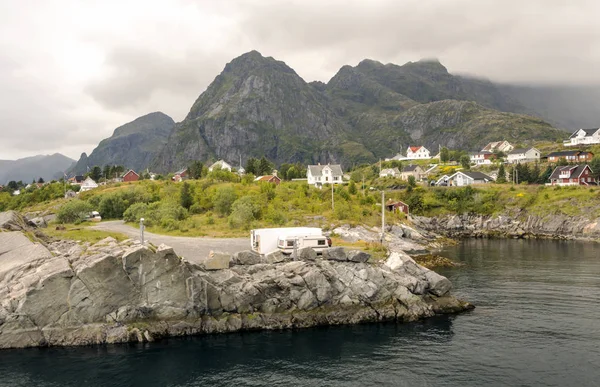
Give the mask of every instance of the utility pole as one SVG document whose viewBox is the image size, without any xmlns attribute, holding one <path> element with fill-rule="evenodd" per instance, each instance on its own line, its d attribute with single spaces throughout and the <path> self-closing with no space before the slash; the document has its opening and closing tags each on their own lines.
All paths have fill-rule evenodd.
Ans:
<svg viewBox="0 0 600 387">
<path fill-rule="evenodd" d="M 333 180 L 331 183 L 331 194 L 332 208 L 332 212 L 334 209 L 334 189 L 333 185 L 334 187 Z"/>
<path fill-rule="evenodd" d="M 381 242 L 383 245 L 384 238 L 385 218 L 385 191 L 381 190 L 382 196 L 382 200 L 381 204 L 382 210 L 381 216 L 382 218 L 381 238 Z"/>
</svg>

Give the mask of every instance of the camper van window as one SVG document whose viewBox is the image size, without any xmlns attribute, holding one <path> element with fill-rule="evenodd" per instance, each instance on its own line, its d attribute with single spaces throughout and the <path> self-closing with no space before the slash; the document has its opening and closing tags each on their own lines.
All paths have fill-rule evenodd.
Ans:
<svg viewBox="0 0 600 387">
<path fill-rule="evenodd" d="M 294 241 L 288 241 L 287 244 L 288 247 L 293 247 L 294 245 Z"/>
<path fill-rule="evenodd" d="M 318 240 L 318 245 L 324 245 L 326 244 L 326 240 Z"/>
</svg>

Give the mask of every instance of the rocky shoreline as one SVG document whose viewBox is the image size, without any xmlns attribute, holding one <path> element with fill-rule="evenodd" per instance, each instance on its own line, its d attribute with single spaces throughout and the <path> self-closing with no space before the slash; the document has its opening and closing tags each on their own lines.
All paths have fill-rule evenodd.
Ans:
<svg viewBox="0 0 600 387">
<path fill-rule="evenodd" d="M 534 239 L 567 239 L 593 241 L 600 240 L 600 219 L 591 220 L 582 216 L 572 217 L 561 215 L 551 215 L 541 216 L 529 214 L 524 211 L 517 213 L 491 216 L 485 215 L 464 214 L 433 217 L 412 216 L 412 222 L 415 227 L 426 232 L 434 232 L 450 238 L 511 238 Z"/>
<path fill-rule="evenodd" d="M 278 329 L 384 321 L 412 321 L 445 313 L 456 313 L 473 308 L 471 304 L 458 300 L 449 293 L 452 286 L 448 279 L 419 265 L 403 251 L 393 251 L 384 262 L 370 262 L 370 256 L 363 252 L 332 247 L 319 257 L 310 249 L 302 250 L 297 261 L 276 253 L 266 257 L 248 251 L 232 255 L 214 253 L 202 264 L 190 263 L 178 257 L 171 247 L 143 246 L 131 240 L 118 243 L 111 237 L 91 246 L 68 241 L 57 241 L 44 244 L 32 241 L 19 229 L 24 223 L 17 216 L 0 214 L 0 225 L 5 231 L 0 232 L 0 348 L 118 343 L 133 341 L 152 341 L 163 337 L 267 329 Z"/>
</svg>

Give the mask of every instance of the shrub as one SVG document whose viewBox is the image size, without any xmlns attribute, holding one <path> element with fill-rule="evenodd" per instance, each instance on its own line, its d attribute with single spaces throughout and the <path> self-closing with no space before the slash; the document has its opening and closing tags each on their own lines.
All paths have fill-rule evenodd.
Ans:
<svg viewBox="0 0 600 387">
<path fill-rule="evenodd" d="M 231 213 L 232 204 L 236 201 L 237 196 L 234 189 L 230 186 L 225 186 L 227 187 L 222 187 L 217 190 L 215 197 L 213 201 L 214 208 L 219 215 L 225 216 Z"/>
<path fill-rule="evenodd" d="M 235 228 L 248 227 L 252 221 L 259 218 L 261 208 L 254 197 L 250 196 L 245 196 L 233 202 L 231 215 L 229 216 L 228 220 L 230 227 Z"/>
<path fill-rule="evenodd" d="M 126 222 L 138 222 L 140 218 L 147 218 L 148 205 L 145 203 L 136 203 L 131 206 L 124 212 L 123 217 Z"/>
<path fill-rule="evenodd" d="M 79 223 L 84 220 L 88 217 L 93 208 L 90 204 L 86 202 L 81 200 L 76 199 L 70 201 L 61 207 L 57 214 L 57 221 L 60 223 Z"/>
</svg>

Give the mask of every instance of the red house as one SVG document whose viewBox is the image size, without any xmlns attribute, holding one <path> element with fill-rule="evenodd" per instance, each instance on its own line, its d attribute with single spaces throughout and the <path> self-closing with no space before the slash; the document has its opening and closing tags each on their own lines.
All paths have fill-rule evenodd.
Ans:
<svg viewBox="0 0 600 387">
<path fill-rule="evenodd" d="M 138 181 L 139 179 L 139 175 L 134 171 L 130 169 L 129 171 L 125 173 L 122 177 L 123 182 L 127 182 Z"/>
<path fill-rule="evenodd" d="M 187 168 L 184 168 L 174 173 L 172 180 L 175 182 L 180 182 L 184 180 L 187 180 L 188 178 L 189 177 Z"/>
<path fill-rule="evenodd" d="M 260 176 L 255 179 L 255 181 L 260 182 L 267 182 L 272 183 L 278 185 L 280 184 L 281 180 L 277 175 L 266 175 L 264 176 Z"/>
<path fill-rule="evenodd" d="M 560 166 L 555 168 L 550 177 L 550 185 L 557 185 L 561 186 L 570 185 L 596 185 L 597 181 L 592 176 L 592 171 L 589 165 L 570 165 L 568 166 Z"/>
<path fill-rule="evenodd" d="M 409 215 L 409 206 L 405 203 L 401 201 L 393 202 L 391 201 L 386 204 L 386 209 L 391 212 L 401 212 L 407 214 L 405 215 Z"/>
</svg>

